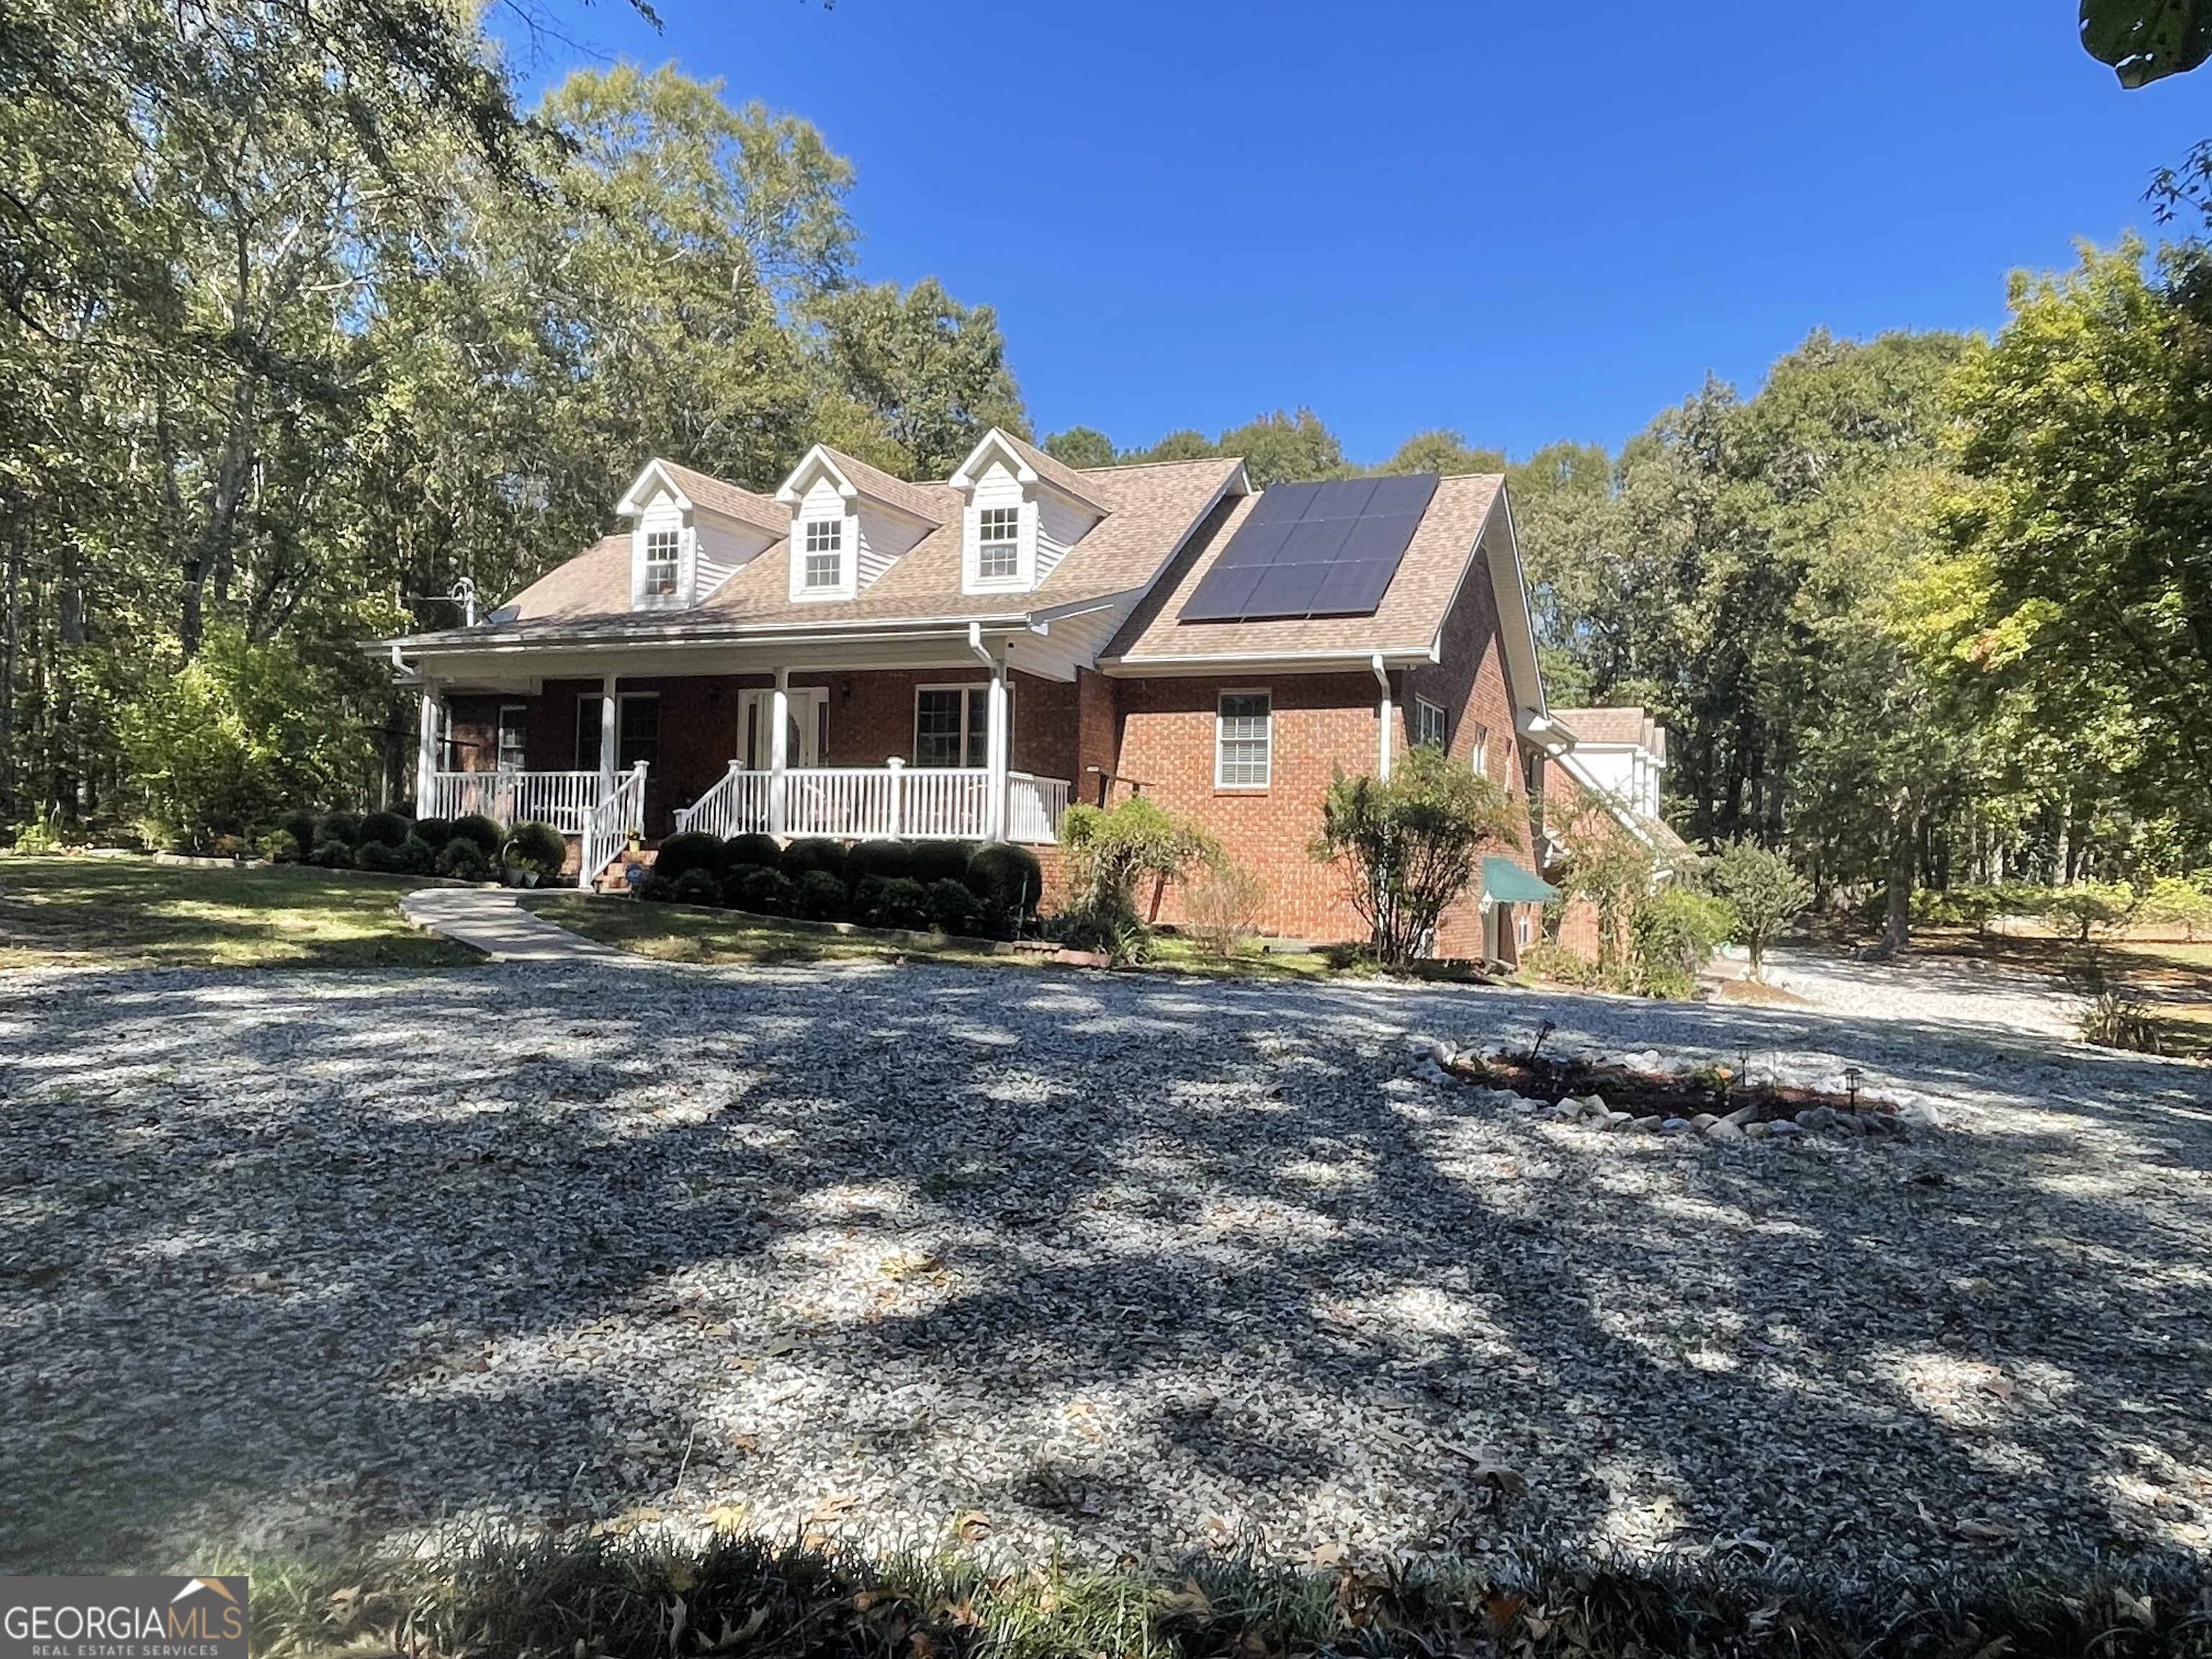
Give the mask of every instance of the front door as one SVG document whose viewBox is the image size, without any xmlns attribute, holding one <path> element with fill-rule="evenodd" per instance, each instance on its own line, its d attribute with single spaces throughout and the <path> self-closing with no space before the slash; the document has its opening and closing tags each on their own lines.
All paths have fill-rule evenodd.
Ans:
<svg viewBox="0 0 2212 1659">
<path fill-rule="evenodd" d="M 793 688 L 787 692 L 787 764 L 795 769 L 821 765 L 827 692 L 825 688 Z M 749 770 L 769 770 L 772 755 L 770 738 L 775 693 L 770 689 L 743 692 L 740 702 L 738 757 Z"/>
</svg>

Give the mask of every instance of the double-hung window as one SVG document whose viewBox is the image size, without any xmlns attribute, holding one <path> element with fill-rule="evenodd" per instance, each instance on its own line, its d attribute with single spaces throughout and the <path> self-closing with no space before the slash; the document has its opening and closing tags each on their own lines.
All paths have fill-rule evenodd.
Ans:
<svg viewBox="0 0 2212 1659">
<path fill-rule="evenodd" d="M 1487 727 L 1479 722 L 1474 728 L 1469 762 L 1471 769 L 1479 775 L 1487 775 Z"/>
<path fill-rule="evenodd" d="M 977 578 L 982 580 L 1017 579 L 1019 572 L 1019 507 L 988 507 L 980 510 Z"/>
<path fill-rule="evenodd" d="M 1272 737 L 1271 696 L 1267 690 L 1223 692 L 1218 699 L 1215 784 L 1223 788 L 1266 788 L 1271 781 Z"/>
<path fill-rule="evenodd" d="M 988 686 L 981 684 L 955 687 L 924 687 L 917 691 L 915 753 L 915 764 L 926 768 L 982 768 L 988 764 Z"/>
<path fill-rule="evenodd" d="M 642 592 L 647 598 L 673 597 L 678 592 L 680 556 L 681 531 L 677 529 L 659 529 L 646 532 Z"/>
<path fill-rule="evenodd" d="M 628 771 L 641 760 L 651 769 L 657 766 L 659 731 L 659 703 L 658 692 L 622 693 L 618 698 L 616 771 Z M 592 693 L 579 697 L 574 762 L 578 771 L 597 771 L 599 767 L 604 696 Z"/>
<path fill-rule="evenodd" d="M 518 772 L 526 769 L 528 706 L 525 704 L 504 703 L 500 706 L 497 732 L 497 769 L 502 772 Z"/>
<path fill-rule="evenodd" d="M 1443 708 L 1422 699 L 1415 698 L 1416 725 L 1416 744 L 1442 750 L 1447 749 L 1449 734 L 1448 715 Z"/>
<path fill-rule="evenodd" d="M 803 585 L 806 590 L 837 589 L 842 584 L 842 520 L 809 520 L 805 526 Z"/>
</svg>

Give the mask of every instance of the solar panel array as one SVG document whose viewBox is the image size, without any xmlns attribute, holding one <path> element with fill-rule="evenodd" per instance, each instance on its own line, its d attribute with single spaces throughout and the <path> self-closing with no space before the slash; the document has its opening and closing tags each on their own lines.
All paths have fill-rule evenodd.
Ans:
<svg viewBox="0 0 2212 1659">
<path fill-rule="evenodd" d="M 1181 622 L 1282 619 L 1370 614 L 1376 609 L 1438 484 L 1434 474 L 1278 485 L 1265 491 L 1178 615 Z"/>
</svg>

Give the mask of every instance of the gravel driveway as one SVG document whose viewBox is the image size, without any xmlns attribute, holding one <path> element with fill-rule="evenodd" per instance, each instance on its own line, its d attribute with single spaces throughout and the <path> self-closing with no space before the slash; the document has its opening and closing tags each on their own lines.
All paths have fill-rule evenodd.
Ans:
<svg viewBox="0 0 2212 1659">
<path fill-rule="evenodd" d="M 433 974 L 22 974 L 0 978 L 0 1566 L 178 1561 L 198 1541 L 293 1548 L 491 1516 L 565 1524 L 740 1523 L 899 1541 L 1053 1544 L 1096 1561 L 1232 1549 L 1290 1561 L 1577 1546 L 1861 1573 L 2081 1563 L 2100 1555 L 2201 1562 L 2212 1547 L 2211 1087 L 2199 1068 L 2103 1054 L 1992 1024 L 1482 991 L 1206 986 L 1153 977 L 864 965 L 775 970 L 531 964 Z M 1548 1017 L 1567 1041 L 1832 1074 L 1847 1061 L 1943 1121 L 1903 1137 L 1716 1145 L 1537 1123 L 1409 1075 L 1408 1032 L 1520 1038 Z"/>
</svg>

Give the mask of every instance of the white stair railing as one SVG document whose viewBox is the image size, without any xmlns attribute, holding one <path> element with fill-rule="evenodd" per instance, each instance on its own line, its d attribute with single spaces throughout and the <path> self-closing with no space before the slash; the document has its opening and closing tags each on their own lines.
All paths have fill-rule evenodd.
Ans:
<svg viewBox="0 0 2212 1659">
<path fill-rule="evenodd" d="M 1059 826 L 1068 805 L 1073 787 L 1069 781 L 1016 772 L 1010 774 L 1006 838 L 1012 842 L 1048 844 L 1057 842 Z"/>
<path fill-rule="evenodd" d="M 705 833 L 726 839 L 732 836 L 765 830 L 770 773 L 746 770 L 739 762 L 732 761 L 727 773 L 688 807 L 674 813 L 675 829 L 679 832 Z"/>
<path fill-rule="evenodd" d="M 641 761 L 628 774 L 618 777 L 607 794 L 588 814 L 581 831 L 578 885 L 587 891 L 634 830 L 642 834 L 647 767 Z"/>
</svg>

